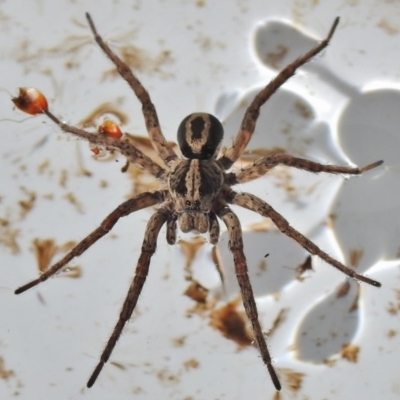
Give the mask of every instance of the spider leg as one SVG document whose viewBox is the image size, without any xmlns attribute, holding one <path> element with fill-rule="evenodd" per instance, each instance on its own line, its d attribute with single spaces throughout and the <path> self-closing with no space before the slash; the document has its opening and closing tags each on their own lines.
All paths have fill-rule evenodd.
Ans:
<svg viewBox="0 0 400 400">
<path fill-rule="evenodd" d="M 160 208 L 157 212 L 152 215 L 148 222 L 143 242 L 142 249 L 137 265 L 134 278 L 132 282 L 125 300 L 118 320 L 103 352 L 100 357 L 100 360 L 89 379 L 87 383 L 88 388 L 92 387 L 101 371 L 104 365 L 108 360 L 121 334 L 125 324 L 131 316 L 141 292 L 147 276 L 149 268 L 150 260 L 156 249 L 157 238 L 160 230 L 163 225 L 168 219 L 170 215 L 170 211 L 165 208 Z"/>
<path fill-rule="evenodd" d="M 254 131 L 261 107 L 275 92 L 280 87 L 291 77 L 295 74 L 296 70 L 303 65 L 320 52 L 327 47 L 339 22 L 339 18 L 335 18 L 331 28 L 326 38 L 308 52 L 298 58 L 286 67 L 270 82 L 257 94 L 247 109 L 244 116 L 238 133 L 235 138 L 232 146 L 227 149 L 223 155 L 218 161 L 221 166 L 225 169 L 229 169 L 240 156 L 246 147 L 251 138 Z"/>
<path fill-rule="evenodd" d="M 121 60 L 110 48 L 103 40 L 101 36 L 99 35 L 91 17 L 87 12 L 86 17 L 95 39 L 95 40 L 102 50 L 115 65 L 120 75 L 129 85 L 132 89 L 142 105 L 142 109 L 146 125 L 150 139 L 155 149 L 167 165 L 170 166 L 177 157 L 174 151 L 169 146 L 161 130 L 156 110 L 152 102 L 148 93 L 136 76 L 132 72 L 128 65 Z"/>
<path fill-rule="evenodd" d="M 256 160 L 253 165 L 244 168 L 239 172 L 232 174 L 237 176 L 235 177 L 229 177 L 235 182 L 231 184 L 247 182 L 256 179 L 260 177 L 279 164 L 281 164 L 315 173 L 325 172 L 335 174 L 342 174 L 359 175 L 382 164 L 384 161 L 378 161 L 363 167 L 351 167 L 331 165 L 326 165 L 285 154 L 277 154 Z"/>
<path fill-rule="evenodd" d="M 106 136 L 101 134 L 91 133 L 67 124 L 63 122 L 47 109 L 42 112 L 55 123 L 65 132 L 73 134 L 81 138 L 85 139 L 91 143 L 109 148 L 118 149 L 120 153 L 124 155 L 128 160 L 131 163 L 139 168 L 148 172 L 157 178 L 162 178 L 165 172 L 165 170 L 156 163 L 153 160 L 127 141 Z"/>
<path fill-rule="evenodd" d="M 231 191 L 228 196 L 231 203 L 253 211 L 263 216 L 271 219 L 279 230 L 296 241 L 311 254 L 319 257 L 351 278 L 361 281 L 376 287 L 381 287 L 381 283 L 365 276 L 357 273 L 353 270 L 330 256 L 302 234 L 289 225 L 288 221 L 267 203 L 255 196 L 249 193 L 238 193 Z"/>
<path fill-rule="evenodd" d="M 239 219 L 228 207 L 224 207 L 218 212 L 218 216 L 223 220 L 228 230 L 229 236 L 229 250 L 233 253 L 236 275 L 240 288 L 243 302 L 246 313 L 252 325 L 255 341 L 260 352 L 262 359 L 268 370 L 276 390 L 281 390 L 281 385 L 279 379 L 273 366 L 270 354 L 267 346 L 266 341 L 259 322 L 257 309 L 252 288 L 247 271 L 247 265 L 245 256 L 243 250 L 242 232 Z"/>
<path fill-rule="evenodd" d="M 163 202 L 167 192 L 155 191 L 142 193 L 122 203 L 104 219 L 100 226 L 91 233 L 79 243 L 67 254 L 58 262 L 52 266 L 38 278 L 22 286 L 15 290 L 15 294 L 20 294 L 46 280 L 55 274 L 66 265 L 69 261 L 85 252 L 90 247 L 98 240 L 109 232 L 119 219 L 141 209 Z"/>
</svg>

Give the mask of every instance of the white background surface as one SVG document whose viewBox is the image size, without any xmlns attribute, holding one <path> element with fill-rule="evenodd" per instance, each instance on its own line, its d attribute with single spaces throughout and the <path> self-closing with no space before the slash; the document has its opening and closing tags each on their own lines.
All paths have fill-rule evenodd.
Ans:
<svg viewBox="0 0 400 400">
<path fill-rule="evenodd" d="M 76 280 L 59 277 L 16 297 L 13 290 L 38 275 L 31 242 L 35 238 L 54 237 L 58 243 L 82 238 L 130 193 L 132 181 L 118 171 L 125 161 L 103 163 L 93 160 L 86 144 L 66 136 L 42 116 L 29 118 L 13 108 L 10 98 L 20 85 L 38 87 L 47 95 L 52 111 L 71 124 L 76 124 L 102 102 L 112 102 L 130 116 L 125 131 L 146 134 L 139 104 L 122 79 L 100 79 L 112 66 L 93 42 L 83 12 L 90 11 L 102 36 L 117 50 L 128 43 L 142 49 L 145 66 L 136 72 L 155 102 L 165 135 L 173 141 L 180 120 L 194 110 L 214 113 L 225 121 L 227 144 L 235 133 L 244 109 L 236 105 L 277 73 L 265 63 L 264 55 L 283 43 L 289 50 L 285 64 L 327 33 L 335 15 L 342 19 L 328 51 L 307 66 L 264 108 L 257 132 L 249 148 L 284 146 L 290 153 L 329 163 L 356 163 L 361 165 L 384 158 L 384 167 L 353 180 L 291 172 L 295 196 L 278 187 L 280 180 L 273 176 L 243 187 L 267 200 L 297 228 L 334 256 L 349 263 L 350 250 L 362 250 L 359 270 L 383 283 L 381 289 L 361 285 L 358 311 L 348 312 L 357 291 L 355 285 L 346 297 L 338 299 L 335 292 L 345 277 L 326 264 L 314 259 L 315 273 L 303 282 L 295 281 L 292 269 L 307 257 L 304 251 L 277 232 L 245 233 L 246 252 L 258 301 L 261 321 L 266 331 L 281 309 L 286 308 L 286 318 L 268 342 L 283 384 L 281 399 L 400 399 L 399 352 L 400 339 L 399 306 L 399 160 L 399 22 L 400 6 L 397 2 L 357 1 L 237 1 L 233 2 L 185 1 L 79 1 L 10 1 L 0 2 L 1 90 L 1 218 L 8 218 L 18 233 L 19 254 L 3 246 L 0 251 L 0 352 L 4 370 L 14 371 L 7 379 L 0 379 L 0 397 L 27 399 L 273 399 L 275 391 L 254 347 L 241 350 L 208 325 L 208 320 L 200 316 L 185 317 L 193 302 L 182 294 L 187 284 L 183 277 L 184 258 L 179 247 L 166 245 L 163 233 L 137 310 L 110 359 L 124 366 L 124 371 L 108 363 L 93 388 L 86 391 L 85 384 L 115 323 L 132 275 L 150 209 L 121 220 L 111 234 L 74 262 L 83 268 L 83 276 Z M 198 279 L 217 293 L 220 288 L 207 248 L 203 248 L 193 266 Z M 21 186 L 37 193 L 34 208 L 22 219 L 17 201 L 26 198 Z M 341 346 L 348 341 L 361 347 L 357 363 L 340 358 Z M 285 368 L 304 374 L 300 391 L 293 392 L 285 382 Z M 227 301 L 238 291 L 227 260 Z M 262 219 L 250 213 L 238 211 L 244 227 Z M 81 176 L 77 164 L 78 148 L 92 177 Z M 75 194 L 85 211 L 80 213 L 64 197 L 69 191 Z M 170 51 L 171 60 L 154 69 L 156 57 L 164 50 Z M 313 118 L 302 118 L 296 110 L 299 101 L 311 111 Z M 258 274 L 257 266 L 267 252 L 267 273 Z M 192 358 L 199 360 L 199 368 L 186 370 L 183 363 Z M 58 183 L 63 169 L 70 174 L 65 188 Z M 221 253 L 229 261 L 225 235 L 221 238 Z M 47 158 L 50 167 L 40 175 L 37 166 Z M 334 230 L 327 228 L 328 214 L 336 214 Z M 173 338 L 186 336 L 183 347 L 174 347 Z M 108 188 L 99 188 L 102 178 L 109 182 Z M 333 366 L 326 366 L 325 359 L 337 359 Z"/>
</svg>

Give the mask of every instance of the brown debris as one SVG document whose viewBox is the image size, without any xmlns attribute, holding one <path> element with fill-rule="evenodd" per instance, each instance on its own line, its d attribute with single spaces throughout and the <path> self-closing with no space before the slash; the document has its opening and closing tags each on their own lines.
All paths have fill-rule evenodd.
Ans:
<svg viewBox="0 0 400 400">
<path fill-rule="evenodd" d="M 358 356 L 360 349 L 358 345 L 346 344 L 345 343 L 342 347 L 341 354 L 342 358 L 346 359 L 349 361 L 354 363 L 358 361 Z"/>
<path fill-rule="evenodd" d="M 160 73 L 166 78 L 172 76 L 161 69 L 163 65 L 170 64 L 173 60 L 170 50 L 165 49 L 160 51 L 156 56 L 151 56 L 144 50 L 131 44 L 125 44 L 127 45 L 120 46 L 118 50 L 119 57 L 132 69 L 136 72 Z M 111 68 L 103 74 L 103 80 L 110 78 L 114 78 L 119 76 L 119 74 L 115 68 Z"/>
<path fill-rule="evenodd" d="M 304 262 L 298 265 L 295 269 L 295 270 L 297 274 L 296 279 L 299 279 L 297 280 L 302 281 L 306 278 L 302 275 L 307 271 L 313 271 L 312 262 L 312 258 L 309 254 L 309 256 L 307 256 Z"/>
<path fill-rule="evenodd" d="M 4 358 L 0 356 L 0 378 L 4 380 L 8 380 L 10 377 L 15 376 L 15 372 L 11 369 L 7 369 L 5 366 Z"/>
<path fill-rule="evenodd" d="M 357 293 L 355 297 L 353 302 L 349 308 L 349 312 L 351 312 L 356 311 L 359 307 L 359 301 L 361 293 L 361 287 L 360 284 L 357 288 Z"/>
<path fill-rule="evenodd" d="M 18 245 L 17 238 L 19 234 L 19 229 L 13 228 L 10 225 L 10 221 L 5 218 L 0 218 L 0 244 L 10 249 L 12 254 L 16 254 L 20 252 L 20 246 Z"/>
<path fill-rule="evenodd" d="M 387 333 L 387 336 L 390 338 L 394 337 L 399 333 L 398 330 L 394 329 L 390 329 Z"/>
<path fill-rule="evenodd" d="M 45 272 L 49 268 L 50 262 L 57 250 L 57 247 L 53 239 L 43 239 L 35 238 L 32 242 L 33 248 L 37 261 L 38 268 L 41 273 Z"/>
<path fill-rule="evenodd" d="M 208 291 L 209 290 L 205 288 L 196 281 L 192 281 L 185 291 L 184 294 L 193 300 L 199 303 L 205 304 L 207 299 Z"/>
<path fill-rule="evenodd" d="M 69 241 L 63 244 L 58 246 L 55 242 L 55 240 L 50 238 L 44 239 L 35 238 L 32 242 L 34 252 L 37 260 L 38 270 L 42 273 L 48 270 L 50 266 L 52 260 L 55 254 L 60 253 L 64 253 L 70 250 L 76 243 L 72 241 Z M 82 273 L 81 267 L 77 266 L 67 266 L 62 269 L 62 273 L 60 276 L 72 278 L 77 278 L 81 277 Z"/>
<path fill-rule="evenodd" d="M 293 369 L 285 368 L 280 368 L 279 371 L 281 375 L 282 379 L 284 383 L 284 387 L 287 388 L 292 391 L 295 392 L 299 391 L 301 388 L 303 379 L 305 375 L 304 373 L 292 370 Z"/>
<path fill-rule="evenodd" d="M 277 45 L 277 47 L 275 51 L 268 52 L 265 57 L 265 62 L 270 66 L 275 69 L 280 69 L 280 64 L 286 55 L 288 51 L 287 47 L 283 45 Z"/>
<path fill-rule="evenodd" d="M 253 336 L 247 325 L 248 320 L 243 312 L 239 312 L 237 309 L 240 299 L 235 299 L 216 309 L 210 314 L 210 325 L 218 330 L 227 338 L 236 342 L 240 347 L 249 346 L 253 341 Z"/>
<path fill-rule="evenodd" d="M 360 260 L 363 255 L 363 250 L 361 249 L 351 249 L 349 253 L 349 261 L 350 265 L 356 268 L 358 267 Z"/>
<path fill-rule="evenodd" d="M 75 194 L 71 192 L 67 192 L 63 197 L 71 203 L 79 213 L 84 213 L 84 209 L 82 203 L 76 198 Z"/>
<path fill-rule="evenodd" d="M 20 215 L 21 219 L 25 217 L 29 211 L 33 208 L 36 198 L 36 193 L 33 191 L 31 191 L 24 187 L 19 188 L 29 197 L 27 199 L 19 200 L 18 203 L 21 209 Z"/>
<path fill-rule="evenodd" d="M 186 360 L 183 364 L 186 370 L 198 368 L 200 364 L 199 361 L 194 358 L 193 358 Z"/>
<path fill-rule="evenodd" d="M 336 297 L 338 298 L 345 297 L 348 293 L 351 287 L 350 282 L 348 281 L 344 281 L 346 282 L 341 283 L 338 288 L 336 293 Z"/>
<path fill-rule="evenodd" d="M 305 102 L 298 100 L 294 102 L 295 109 L 299 115 L 306 119 L 312 119 L 314 116 L 314 114 L 312 110 Z"/>
</svg>

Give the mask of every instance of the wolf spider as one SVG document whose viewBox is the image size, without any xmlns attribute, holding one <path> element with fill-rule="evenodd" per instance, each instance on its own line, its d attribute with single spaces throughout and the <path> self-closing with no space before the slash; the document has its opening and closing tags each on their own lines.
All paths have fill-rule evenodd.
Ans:
<svg viewBox="0 0 400 400">
<path fill-rule="evenodd" d="M 335 174 L 357 175 L 381 165 L 381 160 L 361 168 L 331 165 L 326 165 L 285 154 L 277 154 L 258 159 L 251 165 L 234 172 L 227 172 L 239 158 L 244 151 L 253 134 L 261 107 L 281 85 L 293 75 L 297 69 L 327 47 L 339 22 L 336 18 L 326 38 L 309 51 L 287 66 L 257 94 L 245 112 L 240 128 L 231 146 L 218 155 L 223 135 L 222 123 L 209 113 L 193 113 L 183 119 L 178 128 L 177 137 L 182 156 L 178 155 L 168 143 L 162 133 L 155 108 L 148 93 L 126 64 L 115 54 L 99 35 L 90 15 L 86 14 L 90 28 L 98 45 L 114 64 L 122 78 L 128 83 L 141 103 L 148 134 L 155 150 L 163 161 L 162 167 L 127 141 L 88 132 L 66 124 L 49 111 L 46 104 L 41 111 L 64 131 L 85 139 L 94 144 L 119 151 L 132 164 L 151 174 L 160 181 L 160 189 L 141 193 L 124 202 L 108 215 L 98 227 L 78 244 L 63 258 L 36 279 L 17 289 L 14 293 L 19 294 L 52 277 L 72 259 L 80 255 L 102 237 L 108 233 L 120 218 L 147 207 L 158 205 L 158 209 L 148 220 L 141 251 L 134 276 L 117 322 L 97 365 L 87 383 L 88 388 L 92 386 L 109 358 L 124 327 L 135 308 L 147 276 L 151 258 L 155 251 L 158 234 L 165 223 L 167 244 L 175 244 L 177 224 L 183 232 L 194 231 L 203 234 L 208 232 L 210 242 L 215 245 L 218 241 L 220 231 L 218 217 L 225 224 L 229 235 L 229 248 L 232 253 L 244 307 L 252 326 L 255 342 L 277 390 L 282 388 L 273 364 L 258 318 L 256 303 L 247 270 L 246 258 L 243 249 L 242 231 L 239 219 L 229 206 L 231 204 L 243 207 L 271 219 L 279 230 L 296 241 L 312 255 L 316 255 L 348 276 L 376 287 L 381 287 L 380 283 L 356 272 L 330 256 L 302 234 L 289 225 L 288 221 L 267 203 L 252 194 L 234 191 L 231 187 L 261 177 L 276 165 L 281 164 L 315 173 L 324 172 Z M 13 101 L 18 106 L 25 102 L 20 96 Z"/>
</svg>

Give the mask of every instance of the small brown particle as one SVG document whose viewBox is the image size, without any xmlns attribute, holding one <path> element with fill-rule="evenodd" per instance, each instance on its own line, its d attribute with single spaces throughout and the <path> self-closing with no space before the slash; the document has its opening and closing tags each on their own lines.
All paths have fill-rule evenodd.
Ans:
<svg viewBox="0 0 400 400">
<path fill-rule="evenodd" d="M 184 362 L 184 364 L 183 364 L 186 370 L 198 368 L 200 364 L 199 361 L 193 358 L 191 358 Z"/>
<path fill-rule="evenodd" d="M 206 303 L 208 291 L 209 290 L 205 288 L 196 281 L 192 281 L 185 291 L 184 294 L 193 300 L 197 302 L 202 304 Z"/>
<path fill-rule="evenodd" d="M 0 378 L 6 380 L 8 380 L 10 377 L 15 376 L 15 372 L 11 369 L 6 369 L 5 364 L 3 357 L 0 356 Z"/>
<path fill-rule="evenodd" d="M 351 249 L 349 253 L 349 259 L 350 265 L 356 268 L 358 267 L 360 260 L 363 255 L 363 250 L 361 249 Z"/>
<path fill-rule="evenodd" d="M 74 205 L 76 209 L 79 213 L 83 213 L 84 211 L 83 205 L 82 204 L 76 197 L 72 192 L 67 192 L 64 196 L 65 199 L 69 201 L 72 205 Z"/>
<path fill-rule="evenodd" d="M 272 51 L 267 53 L 265 58 L 265 62 L 270 66 L 275 69 L 280 69 L 280 64 L 286 55 L 288 51 L 287 47 L 283 45 L 278 45 L 275 51 Z"/>
<path fill-rule="evenodd" d="M 390 329 L 387 334 L 388 337 L 390 338 L 395 337 L 398 333 L 399 332 L 395 329 Z"/>
<path fill-rule="evenodd" d="M 305 259 L 306 260 L 295 268 L 295 269 L 297 273 L 296 279 L 300 280 L 298 281 L 302 281 L 306 278 L 302 275 L 307 271 L 313 271 L 312 263 L 312 259 L 310 255 Z"/>
<path fill-rule="evenodd" d="M 346 344 L 345 343 L 342 347 L 341 354 L 342 358 L 346 359 L 349 361 L 354 363 L 358 361 L 358 356 L 360 349 L 358 345 Z"/>
<path fill-rule="evenodd" d="M 21 187 L 21 189 L 28 197 L 29 198 L 23 200 L 19 200 L 18 203 L 21 209 L 21 214 L 20 212 L 21 219 L 25 217 L 28 212 L 33 208 L 35 200 L 36 200 L 36 193 L 25 188 L 26 187 Z"/>
<path fill-rule="evenodd" d="M 310 119 L 314 117 L 314 114 L 311 108 L 305 103 L 301 101 L 297 100 L 294 104 L 295 108 L 299 115 L 306 119 Z"/>
<path fill-rule="evenodd" d="M 336 297 L 338 298 L 345 297 L 348 293 L 350 289 L 351 286 L 349 281 L 344 281 L 346 282 L 341 283 L 338 288 L 336 293 Z"/>
</svg>

